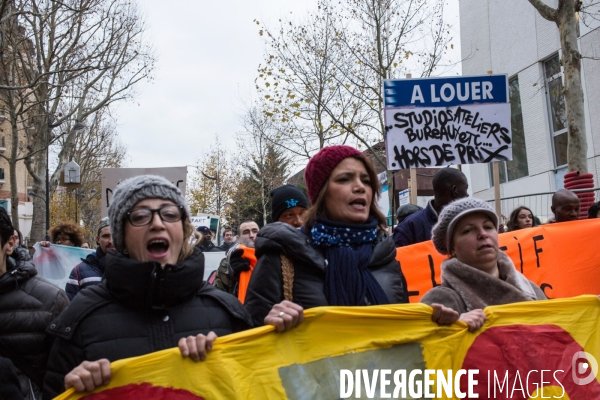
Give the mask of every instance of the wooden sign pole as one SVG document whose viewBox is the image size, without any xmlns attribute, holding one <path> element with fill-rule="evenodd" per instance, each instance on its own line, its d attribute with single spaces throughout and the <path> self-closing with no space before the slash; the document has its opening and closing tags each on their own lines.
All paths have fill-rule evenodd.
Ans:
<svg viewBox="0 0 600 400">
<path fill-rule="evenodd" d="M 500 188 L 500 179 L 499 162 L 492 162 L 493 173 L 494 189 L 495 207 L 495 211 L 499 219 L 501 219 L 501 211 Z"/>
<path fill-rule="evenodd" d="M 416 168 L 410 168 L 410 178 L 409 182 L 410 182 L 409 186 L 410 190 L 410 203 L 416 205 L 417 203 L 417 172 Z"/>
</svg>

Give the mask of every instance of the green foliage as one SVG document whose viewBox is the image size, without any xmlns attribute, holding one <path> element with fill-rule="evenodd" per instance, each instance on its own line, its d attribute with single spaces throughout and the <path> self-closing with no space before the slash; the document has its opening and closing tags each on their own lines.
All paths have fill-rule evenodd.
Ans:
<svg viewBox="0 0 600 400">
<path fill-rule="evenodd" d="M 263 151 L 251 157 L 249 162 L 245 163 L 243 167 L 243 176 L 237 187 L 233 197 L 235 200 L 232 205 L 229 220 L 232 226 L 236 227 L 245 220 L 253 220 L 261 227 L 271 221 L 271 199 L 270 194 L 271 190 L 284 184 L 289 171 L 290 162 L 281 149 L 273 145 L 266 143 Z"/>
<path fill-rule="evenodd" d="M 228 222 L 224 211 L 225 205 L 231 202 L 234 198 L 234 193 L 239 181 L 239 177 L 230 156 L 217 139 L 214 146 L 196 162 L 196 173 L 189 181 L 187 193 L 187 198 L 192 215 L 203 213 L 215 214 L 221 216 L 221 226 Z"/>
</svg>

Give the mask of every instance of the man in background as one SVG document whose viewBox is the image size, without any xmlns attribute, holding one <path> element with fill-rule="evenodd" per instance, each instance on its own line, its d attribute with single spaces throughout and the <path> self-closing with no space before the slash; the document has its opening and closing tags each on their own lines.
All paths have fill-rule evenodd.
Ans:
<svg viewBox="0 0 600 400">
<path fill-rule="evenodd" d="M 272 199 L 271 198 L 272 220 L 274 222 L 284 222 L 297 228 L 301 227 L 303 222 L 302 217 L 310 205 L 304 193 L 294 185 L 284 185 L 272 190 L 270 194 Z"/>
<path fill-rule="evenodd" d="M 115 250 L 112 240 L 108 217 L 106 217 L 101 220 L 97 233 L 96 240 L 98 247 L 95 253 L 89 254 L 81 263 L 74 267 L 65 286 L 65 291 L 70 301 L 74 298 L 80 290 L 86 287 L 97 285 L 102 281 L 104 273 L 105 261 L 105 256 L 109 250 Z"/>
<path fill-rule="evenodd" d="M 201 233 L 202 237 L 201 241 L 198 245 L 202 250 L 204 252 L 213 252 L 222 251 L 220 248 L 216 247 L 212 241 L 213 233 L 208 227 L 204 226 L 198 226 L 197 231 Z"/>
<path fill-rule="evenodd" d="M 553 221 L 557 223 L 578 220 L 580 209 L 580 200 L 574 192 L 566 189 L 561 189 L 554 193 L 552 197 L 552 202 L 551 209 L 555 217 Z"/>
<path fill-rule="evenodd" d="M 454 201 L 468 196 L 468 183 L 466 177 L 460 170 L 453 168 L 442 168 L 434 175 L 432 183 L 434 192 L 434 199 L 429 201 L 425 209 L 416 212 L 408 217 L 394 228 L 393 237 L 396 247 L 406 246 L 426 241 L 431 239 L 431 232 L 432 228 L 437 222 L 439 214 L 446 205 Z"/>
<path fill-rule="evenodd" d="M 223 251 L 227 252 L 235 243 L 234 241 L 233 232 L 231 228 L 225 228 L 223 232 L 223 243 L 219 248 Z"/>
</svg>

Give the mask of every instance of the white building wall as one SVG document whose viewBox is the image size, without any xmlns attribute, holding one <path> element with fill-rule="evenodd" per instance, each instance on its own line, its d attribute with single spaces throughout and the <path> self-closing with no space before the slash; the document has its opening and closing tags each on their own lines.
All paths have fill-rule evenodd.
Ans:
<svg viewBox="0 0 600 400">
<path fill-rule="evenodd" d="M 459 10 L 461 24 L 460 28 L 461 32 L 461 49 L 463 62 L 462 65 L 462 71 L 463 75 L 474 75 L 484 73 L 492 69 L 490 54 L 490 36 L 488 16 L 488 2 L 479 0 L 461 0 Z M 469 21 L 465 24 L 461 21 Z"/>
<path fill-rule="evenodd" d="M 19 225 L 19 230 L 21 231 L 23 238 L 27 238 L 29 235 L 31 230 L 33 210 L 33 202 L 25 202 L 18 205 Z M 11 207 L 11 200 L 10 197 L 7 201 L 7 207 L 9 211 Z M 10 217 L 10 211 L 9 214 Z"/>
<path fill-rule="evenodd" d="M 556 24 L 543 18 L 534 8 L 529 2 L 522 2 L 519 0 L 518 1 L 527 7 L 528 14 L 534 18 L 528 23 L 535 23 L 536 35 L 524 39 L 530 42 L 535 42 L 531 39 L 535 37 L 537 50 L 537 59 L 532 62 L 537 62 L 544 59 L 553 54 L 560 48 L 560 40 Z M 546 0 L 545 3 L 552 7 L 557 7 L 557 0 Z M 509 0 L 508 3 L 514 3 L 514 1 Z"/>
<path fill-rule="evenodd" d="M 506 73 L 511 78 L 518 74 L 526 142 L 529 176 L 501 185 L 501 197 L 507 197 L 554 191 L 563 179 L 555 170 L 543 73 L 543 61 L 558 52 L 560 48 L 558 30 L 555 24 L 542 18 L 527 0 L 460 0 L 460 14 L 463 75 L 481 75 L 491 70 L 495 73 Z M 583 59 L 583 73 L 587 108 L 588 160 L 590 172 L 594 173 L 597 183 L 600 173 L 600 61 Z M 469 165 L 470 181 L 474 196 L 488 200 L 493 198 L 488 164 Z M 582 53 L 600 57 L 600 28 L 588 33 L 587 28 L 582 30 L 580 48 Z M 543 0 L 548 6 L 556 7 L 558 0 Z M 503 213 L 511 211 L 503 209 Z"/>
<path fill-rule="evenodd" d="M 582 59 L 583 72 L 585 77 L 584 84 L 586 103 L 587 128 L 589 133 L 588 140 L 588 152 L 590 172 L 594 172 L 597 183 L 600 175 L 600 161 L 599 157 L 600 153 L 600 61 L 587 58 Z M 580 43 L 580 50 L 583 54 L 600 59 L 600 29 L 597 29 L 581 37 Z"/>
<path fill-rule="evenodd" d="M 537 58 L 536 42 L 528 39 L 536 36 L 536 26 L 534 19 L 533 7 L 522 7 L 514 3 L 524 3 L 521 1 L 494 0 L 489 2 L 490 40 L 492 67 L 494 73 L 507 73 L 511 76 L 536 62 Z M 530 4 L 525 0 L 526 5 Z"/>
</svg>

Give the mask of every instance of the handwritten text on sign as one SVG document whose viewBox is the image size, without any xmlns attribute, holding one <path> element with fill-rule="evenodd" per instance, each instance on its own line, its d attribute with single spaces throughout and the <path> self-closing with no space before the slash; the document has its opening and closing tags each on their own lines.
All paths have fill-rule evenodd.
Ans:
<svg viewBox="0 0 600 400">
<path fill-rule="evenodd" d="M 385 113 L 388 169 L 480 163 L 508 160 L 512 159 L 512 144 L 510 122 L 510 105 L 507 101 L 506 90 L 506 76 L 448 78 L 440 79 L 421 79 L 385 82 Z"/>
</svg>

